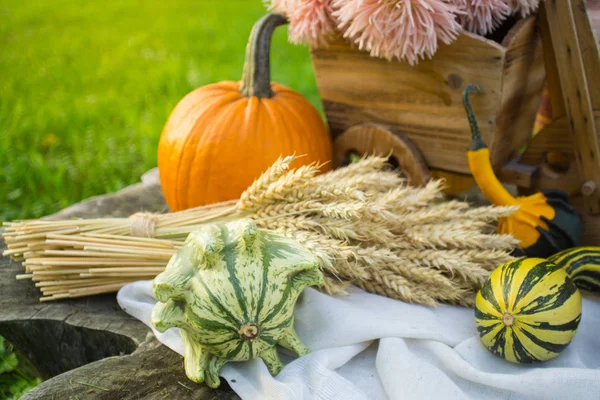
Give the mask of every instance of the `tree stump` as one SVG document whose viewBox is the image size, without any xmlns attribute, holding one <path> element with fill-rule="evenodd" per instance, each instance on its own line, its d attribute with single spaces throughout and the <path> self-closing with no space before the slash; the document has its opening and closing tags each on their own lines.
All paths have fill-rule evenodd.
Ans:
<svg viewBox="0 0 600 400">
<path fill-rule="evenodd" d="M 23 271 L 22 266 L 6 257 L 0 257 L 0 333 L 31 361 L 46 381 L 25 395 L 23 399 L 68 399 L 72 398 L 137 399 L 189 398 L 194 399 L 238 399 L 224 381 L 219 390 L 213 390 L 203 385 L 195 384 L 187 379 L 183 367 L 183 358 L 158 342 L 147 326 L 121 310 L 113 294 L 39 304 L 40 293 L 31 281 L 16 281 L 15 276 Z M 64 219 L 73 217 L 92 218 L 109 216 L 126 217 L 136 212 L 166 212 L 167 207 L 154 171 L 143 176 L 143 182 L 133 185 L 113 194 L 98 196 L 72 206 L 50 217 L 52 219 Z M 0 239 L 0 252 L 6 248 L 4 241 Z"/>
</svg>

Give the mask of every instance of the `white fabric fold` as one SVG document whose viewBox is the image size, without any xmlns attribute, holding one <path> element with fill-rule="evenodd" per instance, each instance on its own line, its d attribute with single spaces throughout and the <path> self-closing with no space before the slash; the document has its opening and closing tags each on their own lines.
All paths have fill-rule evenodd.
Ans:
<svg viewBox="0 0 600 400">
<path fill-rule="evenodd" d="M 275 377 L 271 376 L 262 360 L 226 364 L 221 374 L 242 399 L 298 400 L 303 399 L 338 400 L 389 399 L 579 399 L 600 399 L 600 301 L 584 298 L 581 324 L 574 340 L 560 356 L 548 362 L 534 365 L 518 365 L 509 363 L 489 353 L 480 342 L 475 327 L 473 310 L 443 304 L 435 309 L 405 303 L 353 289 L 348 297 L 332 297 L 309 288 L 304 291 L 295 308 L 295 328 L 299 336 L 313 352 L 298 359 L 285 350 L 279 352 L 286 367 Z M 152 281 L 139 281 L 123 287 L 118 295 L 119 304 L 125 311 L 151 327 L 150 316 L 156 301 L 152 295 Z M 179 354 L 183 354 L 183 345 L 178 329 L 171 329 L 162 334 L 153 330 L 158 339 Z"/>
</svg>

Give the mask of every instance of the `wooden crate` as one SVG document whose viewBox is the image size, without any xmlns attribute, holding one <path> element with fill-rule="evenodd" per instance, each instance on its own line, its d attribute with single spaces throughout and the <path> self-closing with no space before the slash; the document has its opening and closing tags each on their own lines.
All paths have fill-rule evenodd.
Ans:
<svg viewBox="0 0 600 400">
<path fill-rule="evenodd" d="M 536 27 L 536 16 L 515 23 L 501 44 L 470 33 L 463 33 L 452 45 L 441 45 L 433 59 L 422 61 L 416 66 L 370 57 L 367 52 L 360 51 L 344 40 L 339 39 L 326 48 L 312 49 L 312 58 L 318 86 L 331 132 L 334 138 L 349 128 L 362 123 L 375 122 L 387 125 L 409 138 L 420 151 L 429 167 L 468 175 L 469 170 L 465 153 L 470 141 L 470 131 L 462 103 L 461 93 L 467 84 L 474 83 L 482 87 L 483 95 L 472 96 L 472 102 L 478 117 L 484 139 L 491 148 L 493 166 L 499 169 L 530 137 L 541 96 L 545 76 L 540 37 Z"/>
</svg>

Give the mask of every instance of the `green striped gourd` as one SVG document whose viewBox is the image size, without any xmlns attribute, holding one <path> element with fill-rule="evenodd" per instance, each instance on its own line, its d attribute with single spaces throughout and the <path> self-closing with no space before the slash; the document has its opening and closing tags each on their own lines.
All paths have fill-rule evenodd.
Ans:
<svg viewBox="0 0 600 400">
<path fill-rule="evenodd" d="M 600 247 L 575 247 L 577 248 L 568 249 L 558 253 L 548 258 L 548 260 L 564 268 L 579 289 L 594 292 L 600 292 Z"/>
<path fill-rule="evenodd" d="M 228 361 L 242 361 L 260 357 L 265 363 L 272 374 L 277 374 L 283 366 L 277 355 L 276 345 L 289 349 L 301 356 L 310 351 L 299 339 L 293 328 L 294 306 L 299 295 L 306 286 L 322 284 L 323 278 L 317 258 L 304 247 L 295 241 L 273 233 L 258 229 L 252 220 L 245 219 L 222 225 L 212 225 L 190 234 L 182 247 L 170 260 L 165 271 L 156 277 L 153 283 L 153 292 L 158 301 L 153 311 L 152 322 L 156 329 L 162 332 L 171 327 L 179 327 L 185 348 L 185 368 L 188 378 L 199 383 L 205 381 L 209 387 L 219 387 L 219 371 Z"/>
<path fill-rule="evenodd" d="M 476 326 L 482 342 L 491 352 L 509 361 L 517 363 L 532 363 L 553 359 L 570 343 L 575 334 L 581 318 L 581 297 L 579 291 L 563 269 L 548 261 L 536 258 L 524 258 L 509 262 L 498 267 L 486 281 L 477 295 L 475 309 Z"/>
</svg>

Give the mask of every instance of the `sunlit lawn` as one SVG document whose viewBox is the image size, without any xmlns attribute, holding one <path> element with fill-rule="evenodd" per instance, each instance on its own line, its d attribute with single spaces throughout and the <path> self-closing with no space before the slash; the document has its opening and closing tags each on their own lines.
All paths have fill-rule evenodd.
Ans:
<svg viewBox="0 0 600 400">
<path fill-rule="evenodd" d="M 261 0 L 117 0 L 89 1 L 45 0 L 0 0 L 0 220 L 43 216 L 87 197 L 116 190 L 137 181 L 142 173 L 156 165 L 156 148 L 161 129 L 170 111 L 185 94 L 198 86 L 222 80 L 237 80 L 241 75 L 245 44 L 252 25 L 265 11 Z M 273 48 L 273 78 L 303 93 L 314 104 L 320 107 L 307 48 L 290 46 L 284 27 L 277 33 Z"/>
</svg>

